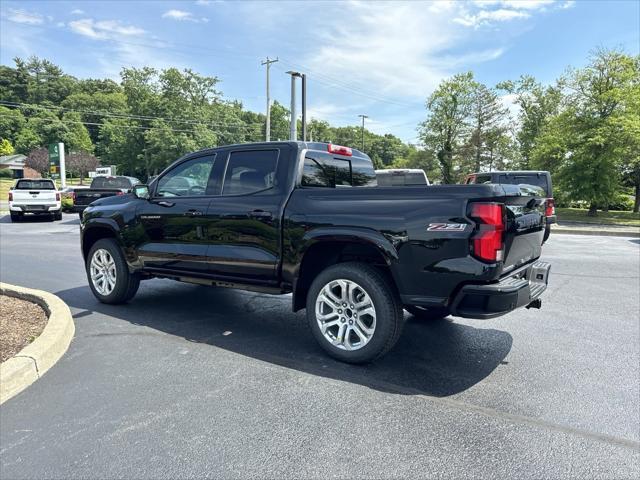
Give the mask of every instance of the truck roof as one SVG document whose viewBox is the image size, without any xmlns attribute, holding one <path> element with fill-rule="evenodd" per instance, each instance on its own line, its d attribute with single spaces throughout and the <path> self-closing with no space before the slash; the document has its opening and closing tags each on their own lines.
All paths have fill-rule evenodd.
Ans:
<svg viewBox="0 0 640 480">
<path fill-rule="evenodd" d="M 315 151 L 320 151 L 327 152 L 328 145 L 332 145 L 332 143 L 324 142 L 314 142 L 292 141 L 272 141 L 270 142 L 252 142 L 237 144 L 225 145 L 203 149 L 198 152 L 189 153 L 188 155 L 195 153 L 221 149 L 224 148 L 234 148 L 252 146 L 258 147 L 279 146 L 287 145 L 296 148 L 307 149 Z M 351 149 L 353 157 L 369 159 L 369 156 L 357 149 L 352 147 L 347 147 Z"/>
</svg>

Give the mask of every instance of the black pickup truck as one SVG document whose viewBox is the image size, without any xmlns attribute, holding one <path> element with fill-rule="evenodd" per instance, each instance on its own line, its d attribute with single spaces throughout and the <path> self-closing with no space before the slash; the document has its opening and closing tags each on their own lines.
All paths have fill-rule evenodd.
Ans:
<svg viewBox="0 0 640 480">
<path fill-rule="evenodd" d="M 548 279 L 550 265 L 539 260 L 545 221 L 543 200 L 529 196 L 516 185 L 458 185 L 378 187 L 372 162 L 366 155 L 351 148 L 322 143 L 274 142 L 221 147 L 188 154 L 167 168 L 149 185 L 136 185 L 131 194 L 97 200 L 86 209 L 81 225 L 82 251 L 91 291 L 103 303 L 123 303 L 133 298 L 142 279 L 167 278 L 204 285 L 237 288 L 274 294 L 292 293 L 293 311 L 306 308 L 309 326 L 321 346 L 333 357 L 352 363 L 368 362 L 386 353 L 398 340 L 404 321 L 403 308 L 421 319 L 436 319 L 451 315 L 481 319 L 496 317 L 523 306 L 539 308 Z"/>
<path fill-rule="evenodd" d="M 75 189 L 72 193 L 73 201 L 73 205 L 70 209 L 70 211 L 78 213 L 81 219 L 83 212 L 89 204 L 99 199 L 112 196 L 123 195 L 130 192 L 134 185 L 140 184 L 139 180 L 133 177 L 121 176 L 96 176 L 91 183 L 90 188 L 86 189 Z"/>
</svg>

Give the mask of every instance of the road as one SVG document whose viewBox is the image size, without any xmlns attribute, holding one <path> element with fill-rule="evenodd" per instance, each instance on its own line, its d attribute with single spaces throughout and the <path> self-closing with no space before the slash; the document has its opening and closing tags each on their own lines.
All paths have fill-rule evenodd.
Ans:
<svg viewBox="0 0 640 480">
<path fill-rule="evenodd" d="M 290 312 L 290 298 L 202 287 L 161 280 L 145 281 L 132 304 L 111 307 L 97 302 L 88 289 L 79 252 L 78 219 L 66 214 L 62 222 L 0 223 L 0 274 L 2 281 L 54 292 L 70 305 L 76 324 L 76 336 L 62 360 L 32 386 L 0 407 L 0 477 L 8 478 L 166 478 L 205 477 L 264 478 L 388 478 L 397 477 L 504 478 L 637 478 L 640 473 L 640 239 L 554 235 L 544 248 L 544 259 L 552 264 L 550 285 L 540 310 L 523 310 L 489 321 L 454 319 L 428 324 L 409 317 L 403 336 L 392 352 L 375 364 L 363 367 L 344 365 L 325 357 L 307 330 L 303 313 Z"/>
</svg>

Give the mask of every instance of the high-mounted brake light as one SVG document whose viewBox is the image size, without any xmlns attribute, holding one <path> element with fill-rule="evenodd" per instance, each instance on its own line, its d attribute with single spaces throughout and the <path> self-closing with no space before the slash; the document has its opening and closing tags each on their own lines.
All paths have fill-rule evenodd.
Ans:
<svg viewBox="0 0 640 480">
<path fill-rule="evenodd" d="M 485 261 L 494 262 L 504 260 L 504 251 L 503 234 L 505 227 L 505 218 L 504 205 L 499 203 L 473 203 L 471 206 L 469 216 L 479 223 L 477 232 L 472 237 L 472 250 L 475 257 Z"/>
<path fill-rule="evenodd" d="M 545 212 L 545 216 L 548 217 L 553 216 L 555 213 L 555 205 L 554 198 L 548 198 L 546 199 Z"/>
<path fill-rule="evenodd" d="M 337 154 L 347 156 L 352 156 L 352 149 L 349 147 L 330 144 L 328 144 L 327 147 L 328 152 L 333 154 Z"/>
<path fill-rule="evenodd" d="M 13 196 L 12 192 L 9 192 L 8 195 L 8 201 L 12 202 L 13 200 Z"/>
</svg>

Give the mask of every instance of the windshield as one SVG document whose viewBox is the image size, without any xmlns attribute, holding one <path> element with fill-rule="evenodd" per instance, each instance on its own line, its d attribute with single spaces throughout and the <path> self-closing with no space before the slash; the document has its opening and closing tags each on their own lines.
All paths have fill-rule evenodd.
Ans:
<svg viewBox="0 0 640 480">
<path fill-rule="evenodd" d="M 127 178 L 123 177 L 97 177 L 92 181 L 91 188 L 108 189 L 127 189 L 131 188 L 131 184 Z"/>
<path fill-rule="evenodd" d="M 50 180 L 21 180 L 16 184 L 16 189 L 23 190 L 54 190 L 56 185 Z"/>
</svg>

